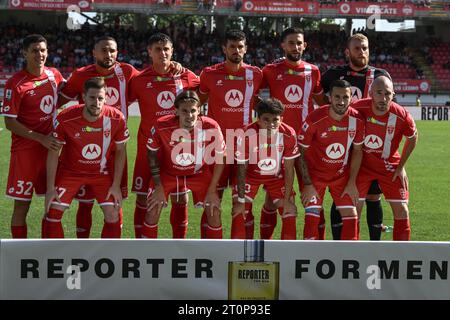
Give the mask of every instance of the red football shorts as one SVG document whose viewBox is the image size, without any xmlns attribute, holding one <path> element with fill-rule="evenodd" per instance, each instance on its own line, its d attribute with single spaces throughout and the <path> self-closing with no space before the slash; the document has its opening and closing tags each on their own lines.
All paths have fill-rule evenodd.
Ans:
<svg viewBox="0 0 450 320">
<path fill-rule="evenodd" d="M 247 202 L 252 202 L 256 196 L 260 186 L 263 185 L 264 189 L 268 194 L 275 204 L 278 200 L 284 200 L 285 183 L 284 178 L 277 178 L 277 177 L 269 179 L 256 179 L 247 177 L 245 185 L 245 197 Z M 233 193 L 232 198 L 238 198 L 237 185 L 234 185 L 233 189 Z M 295 192 L 293 191 L 291 196 L 295 196 Z"/>
<path fill-rule="evenodd" d="M 43 146 L 40 145 L 35 147 L 11 152 L 10 159 L 10 163 L 7 187 L 6 192 L 6 196 L 17 200 L 27 201 L 31 201 L 34 192 L 39 196 L 44 196 L 46 192 L 46 171 L 47 149 Z"/>
<path fill-rule="evenodd" d="M 360 200 L 365 200 L 367 194 L 371 184 L 373 180 L 377 180 L 381 190 L 384 195 L 386 201 L 391 202 L 408 202 L 409 196 L 408 186 L 404 186 L 399 178 L 396 178 L 393 182 L 392 180 L 394 172 L 387 172 L 383 174 L 376 173 L 369 169 L 365 167 L 361 166 L 358 176 L 357 181 L 357 187 L 360 193 Z"/>
<path fill-rule="evenodd" d="M 152 179 L 150 170 L 148 162 L 148 155 L 147 157 L 148 150 L 145 144 L 138 143 L 133 175 L 132 189 L 131 189 L 134 193 L 143 195 L 147 195 L 147 191 L 149 187 L 150 183 Z"/>
<path fill-rule="evenodd" d="M 107 199 L 108 192 L 112 183 L 112 175 L 82 175 L 76 174 L 63 170 L 58 170 L 55 183 L 61 202 L 53 201 L 52 204 L 65 206 L 65 207 L 69 207 L 72 201 L 80 189 L 83 185 L 92 192 L 94 199 L 96 199 L 100 206 L 114 205 L 114 200 L 112 196 Z"/>
<path fill-rule="evenodd" d="M 210 170 L 207 169 L 196 174 L 188 176 L 173 176 L 161 173 L 161 183 L 163 185 L 166 201 L 169 195 L 180 195 L 190 191 L 192 192 L 193 200 L 195 207 L 203 207 L 203 203 L 206 196 L 207 190 L 212 177 Z M 150 183 L 149 194 L 153 193 L 154 184 L 153 181 Z"/>
<path fill-rule="evenodd" d="M 355 206 L 350 198 L 347 193 L 343 198 L 341 196 L 347 184 L 348 180 L 348 175 L 344 175 L 332 181 L 325 182 L 313 178 L 313 173 L 312 175 L 312 182 L 318 194 L 319 198 L 315 198 L 309 203 L 305 209 L 316 208 L 322 208 L 323 202 L 324 197 L 327 186 L 332 197 L 337 209 L 355 208 Z M 303 183 L 301 183 L 301 188 L 303 191 Z"/>
</svg>

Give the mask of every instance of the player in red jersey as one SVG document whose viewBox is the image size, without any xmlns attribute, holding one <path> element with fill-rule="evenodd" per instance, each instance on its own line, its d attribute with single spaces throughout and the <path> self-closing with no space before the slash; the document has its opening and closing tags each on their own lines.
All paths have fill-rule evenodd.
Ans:
<svg viewBox="0 0 450 320">
<path fill-rule="evenodd" d="M 151 66 L 142 71 L 140 75 L 133 79 L 130 85 L 130 98 L 138 101 L 141 115 L 141 120 L 138 135 L 138 144 L 134 170 L 132 191 L 137 194 L 134 218 L 135 234 L 136 238 L 140 238 L 142 224 L 146 211 L 147 192 L 151 178 L 151 174 L 148 165 L 147 150 L 146 145 L 150 134 L 150 130 L 158 118 L 165 115 L 175 114 L 174 100 L 176 96 L 184 90 L 197 88 L 199 84 L 199 79 L 192 71 L 183 68 L 182 73 L 176 73 L 172 65 L 173 43 L 169 36 L 158 32 L 150 37 L 148 43 L 148 52 L 152 62 Z M 172 207 L 170 219 L 174 238 L 185 238 L 187 230 L 187 199 L 186 190 L 179 190 L 178 194 L 171 194 Z"/>
<path fill-rule="evenodd" d="M 81 186 L 85 185 L 92 190 L 93 194 L 103 211 L 105 221 L 102 233 L 102 238 L 120 238 L 121 230 L 121 223 L 119 219 L 119 211 L 122 200 L 122 195 L 120 184 L 126 157 L 125 143 L 129 138 L 129 134 L 124 116 L 120 111 L 113 107 L 105 105 L 107 89 L 103 78 L 93 78 L 85 82 L 83 100 L 85 104 L 71 107 L 58 115 L 55 122 L 54 137 L 64 144 L 58 160 L 59 151 L 54 150 L 48 151 L 47 164 L 47 189 L 45 205 L 46 211 L 42 231 L 43 238 L 63 238 L 64 234 L 61 222 L 64 210 L 69 207 L 71 202 L 78 192 Z M 114 158 L 114 170 L 109 164 Z M 88 131 L 82 130 L 88 127 L 92 129 Z"/>
<path fill-rule="evenodd" d="M 179 190 L 188 190 L 192 192 L 195 206 L 205 208 L 207 213 L 207 219 L 206 238 L 222 239 L 222 230 L 220 214 L 220 199 L 217 193 L 217 185 L 224 166 L 223 161 L 223 156 L 225 149 L 225 143 L 219 126 L 216 121 L 208 117 L 200 116 L 200 99 L 195 91 L 184 91 L 176 97 L 174 103 L 176 110 L 176 115 L 168 115 L 157 120 L 151 131 L 151 135 L 148 141 L 149 161 L 152 178 L 148 201 L 148 209 L 142 228 L 142 236 L 146 238 L 157 238 L 158 223 L 162 208 L 167 202 L 168 195 L 172 193 L 179 194 Z M 210 165 L 214 165 L 214 170 L 210 170 Z"/>
<path fill-rule="evenodd" d="M 364 122 L 357 111 L 349 106 L 351 99 L 351 84 L 344 80 L 336 80 L 331 85 L 330 97 L 331 103 L 312 112 L 305 121 L 299 134 L 299 142 L 302 147 L 300 162 L 302 173 L 302 202 L 306 211 L 305 216 L 304 239 L 319 240 L 319 231 L 320 213 L 326 188 L 328 187 L 340 213 L 343 221 L 342 240 L 358 240 L 358 234 L 357 228 L 358 222 L 356 207 L 359 193 L 355 184 L 362 159 L 362 145 L 364 141 Z M 304 154 L 307 147 L 310 152 Z"/>
<path fill-rule="evenodd" d="M 413 118 L 405 108 L 393 102 L 394 91 L 392 82 L 387 76 L 380 76 L 374 80 L 371 90 L 371 98 L 360 100 L 352 105 L 363 115 L 366 121 L 365 128 L 366 136 L 363 149 L 364 158 L 358 178 L 357 183 L 360 194 L 360 201 L 358 205 L 358 211 L 360 215 L 367 194 L 372 180 L 377 180 L 384 195 L 392 209 L 394 217 L 394 223 L 393 240 L 410 240 L 410 230 L 408 201 L 409 197 L 408 180 L 404 166 L 417 144 L 418 134 Z M 399 145 L 403 137 L 406 137 L 401 156 L 398 151 Z"/>
<path fill-rule="evenodd" d="M 200 76 L 200 85 L 199 92 L 203 101 L 208 100 L 208 104 L 207 115 L 217 121 L 221 127 L 226 140 L 229 141 L 234 141 L 234 130 L 242 128 L 252 122 L 252 112 L 262 81 L 262 72 L 259 68 L 245 64 L 243 59 L 247 49 L 245 34 L 241 31 L 237 30 L 231 30 L 226 33 L 222 48 L 225 55 L 225 62 L 204 68 Z M 232 184 L 233 171 L 235 171 L 235 166 L 228 164 L 225 168 L 219 183 L 219 195 L 222 197 L 224 189 Z M 248 234 L 248 238 L 253 238 L 253 220 L 248 219 L 246 222 Z M 233 163 L 234 158 L 233 150 L 229 149 L 229 154 L 227 154 L 227 163 Z M 251 208 L 251 204 L 248 204 L 246 209 L 248 212 L 246 216 L 252 218 Z M 205 220 L 206 217 L 204 213 L 201 224 L 203 232 L 206 225 Z M 227 133 L 228 128 L 231 132 Z"/>
<path fill-rule="evenodd" d="M 269 87 L 270 91 L 270 96 L 279 100 L 285 105 L 285 111 L 283 115 L 283 122 L 295 129 L 295 132 L 299 132 L 301 125 L 309 114 L 314 110 L 314 102 L 318 105 L 324 105 L 327 101 L 322 88 L 320 71 L 317 66 L 302 60 L 303 53 L 307 46 L 304 37 L 304 32 L 299 28 L 291 27 L 284 30 L 281 36 L 282 41 L 281 46 L 284 52 L 285 58 L 281 61 L 266 65 L 263 69 L 264 80 L 263 87 Z M 260 231 L 262 239 L 271 239 L 277 223 L 276 207 L 267 195 L 265 203 L 261 211 L 261 220 Z M 301 179 L 301 173 L 296 172 L 299 183 Z"/>
<path fill-rule="evenodd" d="M 231 239 L 245 239 L 246 233 L 244 225 L 245 215 L 245 203 L 253 201 L 261 185 L 263 185 L 267 193 L 273 201 L 276 208 L 281 208 L 282 224 L 281 239 L 296 240 L 296 220 L 297 210 L 293 201 L 294 162 L 299 155 L 296 133 L 294 129 L 283 122 L 284 105 L 278 99 L 266 99 L 259 101 L 255 108 L 258 116 L 257 121 L 247 126 L 237 140 L 237 149 L 235 153 L 237 165 L 237 183 L 233 190 L 233 222 Z"/>
<path fill-rule="evenodd" d="M 5 118 L 5 127 L 11 131 L 12 139 L 10 164 L 6 195 L 14 200 L 14 208 L 11 221 L 11 232 L 13 238 L 27 238 L 27 228 L 26 219 L 34 192 L 38 195 L 44 195 L 46 190 L 45 161 L 47 154 L 47 150 L 58 150 L 59 142 L 51 135 L 53 118 L 56 114 L 56 107 L 59 88 L 64 79 L 57 69 L 44 67 L 48 55 L 46 39 L 42 36 L 33 34 L 23 38 L 23 52 L 26 62 L 26 67 L 8 80 L 5 87 L 5 93 L 3 105 L 0 112 Z M 33 159 L 32 164 L 29 159 Z"/>
<path fill-rule="evenodd" d="M 127 119 L 128 114 L 129 96 L 129 81 L 139 73 L 132 65 L 117 61 L 118 50 L 116 40 L 108 36 L 104 36 L 97 39 L 92 53 L 95 59 L 95 63 L 75 70 L 70 76 L 60 93 L 60 99 L 59 104 L 62 105 L 70 101 L 78 100 L 81 104 L 83 101 L 84 83 L 89 79 L 95 77 L 104 77 L 106 85 L 106 105 L 114 107 L 121 111 Z M 79 202 L 79 207 L 77 213 L 77 238 L 89 238 L 92 222 L 92 209 L 94 202 L 93 191 L 83 186 L 78 194 L 76 198 Z M 126 164 L 121 185 L 123 199 L 128 197 L 127 182 L 127 167 Z M 123 214 L 121 209 L 120 213 L 121 221 Z"/>
</svg>

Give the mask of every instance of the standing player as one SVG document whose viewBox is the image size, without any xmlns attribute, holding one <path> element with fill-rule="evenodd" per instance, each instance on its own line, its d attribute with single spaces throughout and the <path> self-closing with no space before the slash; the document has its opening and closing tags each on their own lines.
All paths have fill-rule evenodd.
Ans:
<svg viewBox="0 0 450 320">
<path fill-rule="evenodd" d="M 220 212 L 220 200 L 217 193 L 217 185 L 224 167 L 223 156 L 225 149 L 225 143 L 219 126 L 216 121 L 208 117 L 200 116 L 200 99 L 195 91 L 184 91 L 176 97 L 174 103 L 176 110 L 176 115 L 168 115 L 157 120 L 151 131 L 151 135 L 148 140 L 149 158 L 149 164 L 152 175 L 152 179 L 148 202 L 148 209 L 142 229 L 142 236 L 146 238 L 157 238 L 158 223 L 162 208 L 167 202 L 167 196 L 172 193 L 177 193 L 181 190 L 191 190 L 194 203 L 197 207 L 204 207 L 207 213 L 206 238 L 215 239 L 222 239 L 222 230 Z M 214 165 L 213 173 L 209 168 Z"/>
<path fill-rule="evenodd" d="M 226 33 L 222 48 L 225 55 L 225 62 L 204 68 L 200 76 L 200 86 L 199 91 L 203 102 L 208 99 L 208 116 L 217 121 L 222 129 L 224 136 L 227 141 L 231 141 L 235 138 L 233 132 L 226 132 L 242 128 L 252 122 L 252 113 L 254 104 L 262 82 L 262 73 L 259 68 L 245 64 L 243 60 L 247 50 L 246 37 L 242 31 L 236 30 L 230 30 Z M 223 190 L 231 184 L 231 179 L 236 166 L 228 164 L 233 162 L 234 157 L 232 147 L 226 156 L 228 160 L 218 186 L 219 194 L 222 199 Z M 246 224 L 248 233 L 246 238 L 253 238 L 253 220 L 247 221 Z M 231 230 L 231 238 L 243 237 L 237 234 L 234 219 Z M 203 236 L 204 232 L 206 215 L 204 211 L 201 224 Z M 246 209 L 248 212 L 246 217 L 253 217 L 251 213 L 251 205 L 249 204 Z"/>
<path fill-rule="evenodd" d="M 393 240 L 410 240 L 410 229 L 408 203 L 409 196 L 407 175 L 404 167 L 416 145 L 418 137 L 418 133 L 413 119 L 407 110 L 393 101 L 394 91 L 391 79 L 385 76 L 381 76 L 375 79 L 371 89 L 371 98 L 358 101 L 352 105 L 356 109 L 363 115 L 366 121 L 365 128 L 366 136 L 363 149 L 364 159 L 357 182 L 361 200 L 358 205 L 358 210 L 360 214 L 364 203 L 363 201 L 369 189 L 371 182 L 376 179 L 379 183 L 382 190 L 393 211 L 394 221 Z M 399 145 L 403 137 L 406 137 L 401 156 L 398 151 Z"/>
<path fill-rule="evenodd" d="M 345 65 L 332 67 L 323 74 L 322 79 L 322 85 L 326 94 L 330 89 L 330 85 L 334 80 L 341 79 L 345 80 L 351 83 L 352 87 L 352 101 L 369 97 L 369 92 L 372 84 L 375 78 L 382 75 L 390 76 L 387 71 L 369 66 L 369 42 L 367 37 L 362 34 L 355 34 L 348 39 L 345 54 L 350 62 Z M 381 203 L 381 191 L 376 181 L 373 181 L 366 200 L 367 208 L 367 221 L 371 240 L 380 240 L 381 236 L 383 215 Z M 342 226 L 340 215 L 333 204 L 331 211 L 331 219 L 333 239 L 339 239 Z"/>
<path fill-rule="evenodd" d="M 356 187 L 356 181 L 362 158 L 362 145 L 364 141 L 364 123 L 357 111 L 349 106 L 351 101 L 351 84 L 344 80 L 335 80 L 330 87 L 330 94 L 331 104 L 320 108 L 312 112 L 307 118 L 299 135 L 299 142 L 302 147 L 300 161 L 302 172 L 302 202 L 306 211 L 305 216 L 304 239 L 319 240 L 319 233 L 320 213 L 327 186 L 343 220 L 342 240 L 358 240 L 357 228 L 358 220 L 356 206 L 358 199 L 358 191 Z M 305 155 L 305 151 L 308 147 L 310 151 Z"/>
<path fill-rule="evenodd" d="M 64 234 L 61 222 L 64 210 L 68 208 L 82 185 L 89 187 L 95 198 L 102 208 L 105 222 L 102 233 L 102 238 L 120 238 L 121 230 L 119 215 L 119 210 L 122 200 L 122 194 L 120 185 L 126 157 L 125 142 L 129 139 L 129 135 L 124 115 L 115 108 L 105 105 L 107 89 L 103 78 L 93 78 L 85 82 L 83 98 L 85 104 L 71 107 L 57 116 L 55 123 L 54 136 L 64 145 L 58 162 L 59 151 L 53 150 L 49 151 L 47 161 L 47 176 L 46 211 L 42 230 L 44 238 L 63 238 Z M 114 170 L 109 163 L 114 158 Z M 89 132 L 82 129 L 87 127 L 93 128 Z M 111 154 L 114 147 L 115 153 Z"/>
<path fill-rule="evenodd" d="M 135 237 L 140 239 L 143 220 L 147 210 L 147 192 L 151 178 L 151 174 L 148 164 L 146 144 L 150 134 L 150 130 L 158 118 L 165 115 L 175 114 L 174 100 L 177 95 L 187 89 L 196 89 L 199 84 L 199 79 L 192 71 L 183 68 L 180 74 L 175 73 L 171 59 L 173 52 L 173 43 L 169 36 L 158 32 L 150 37 L 148 43 L 148 53 L 153 65 L 141 72 L 141 74 L 133 79 L 130 84 L 130 95 L 131 101 L 137 100 L 139 104 L 141 119 L 138 135 L 138 144 L 134 170 L 132 191 L 137 194 L 134 217 Z M 181 190 L 176 194 L 172 194 L 171 199 L 172 203 L 170 219 L 174 238 L 185 238 L 187 230 L 187 199 L 186 190 Z"/>
<path fill-rule="evenodd" d="M 237 183 L 233 191 L 233 221 L 241 221 L 235 224 L 235 228 L 241 228 L 237 234 L 245 235 L 244 221 L 245 217 L 245 202 L 252 202 L 256 195 L 260 186 L 263 185 L 267 193 L 273 201 L 276 208 L 280 208 L 283 223 L 282 226 L 281 239 L 296 240 L 296 219 L 297 211 L 293 199 L 294 163 L 299 154 L 295 130 L 283 122 L 284 105 L 277 99 L 267 99 L 259 102 L 255 108 L 259 119 L 245 128 L 242 136 L 238 137 L 236 156 L 237 168 Z"/>
<path fill-rule="evenodd" d="M 298 28 L 291 27 L 284 30 L 281 36 L 282 41 L 281 46 L 284 52 L 285 59 L 266 66 L 262 69 L 264 77 L 264 82 L 263 87 L 269 86 L 270 92 L 270 96 L 279 100 L 285 105 L 285 111 L 283 115 L 283 121 L 294 129 L 298 133 L 308 114 L 314 110 L 314 100 L 319 106 L 325 104 L 327 100 L 323 93 L 321 85 L 321 76 L 318 67 L 314 65 L 302 60 L 302 56 L 307 44 L 304 39 L 304 34 L 302 30 Z M 266 195 L 266 200 L 261 212 L 261 222 L 260 231 L 262 239 L 271 239 L 277 222 L 276 208 Z M 301 173 L 296 171 L 299 183 L 301 179 Z"/>
<path fill-rule="evenodd" d="M 120 110 L 127 119 L 129 101 L 128 97 L 129 85 L 130 80 L 139 73 L 131 64 L 117 62 L 118 49 L 116 40 L 108 35 L 97 39 L 92 53 L 95 59 L 95 64 L 89 65 L 75 70 L 68 79 L 60 94 L 60 106 L 72 100 L 77 100 L 83 104 L 84 83 L 89 79 L 95 77 L 104 77 L 106 85 L 106 104 Z M 77 238 L 89 238 L 92 222 L 92 208 L 94 203 L 93 194 L 93 190 L 82 187 L 76 198 L 79 202 L 79 207 L 77 213 Z M 121 186 L 123 199 L 128 196 L 127 185 L 127 168 L 125 167 Z M 122 223 L 122 209 L 120 209 L 120 219 Z M 90 130 L 89 125 L 83 130 Z"/>
<path fill-rule="evenodd" d="M 44 195 L 46 190 L 45 160 L 47 156 L 47 150 L 59 150 L 59 142 L 51 135 L 53 119 L 56 113 L 56 108 L 58 93 L 58 88 L 64 79 L 57 69 L 44 67 L 48 55 L 46 39 L 40 35 L 32 34 L 23 39 L 23 52 L 26 62 L 26 67 L 8 80 L 5 87 L 5 97 L 1 113 L 5 118 L 5 126 L 12 134 L 11 156 L 6 196 L 14 199 L 14 208 L 11 221 L 11 232 L 13 238 L 27 238 L 27 230 L 26 217 L 31 203 L 33 192 L 39 195 Z M 29 159 L 33 159 L 32 164 Z"/>
</svg>

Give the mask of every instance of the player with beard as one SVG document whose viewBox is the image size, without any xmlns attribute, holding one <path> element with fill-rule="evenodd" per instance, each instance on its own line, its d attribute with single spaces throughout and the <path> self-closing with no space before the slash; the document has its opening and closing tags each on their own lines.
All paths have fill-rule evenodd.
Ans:
<svg viewBox="0 0 450 320">
<path fill-rule="evenodd" d="M 327 102 L 322 90 L 320 72 L 317 66 L 302 60 L 303 51 L 307 48 L 307 44 L 304 38 L 304 32 L 299 28 L 290 27 L 284 30 L 281 36 L 282 41 L 281 46 L 284 52 L 285 58 L 277 62 L 267 65 L 262 69 L 264 78 L 262 87 L 268 87 L 270 90 L 270 96 L 277 99 L 282 102 L 285 107 L 283 115 L 283 121 L 298 133 L 308 114 L 314 110 L 314 102 L 320 106 Z M 260 233 L 262 239 L 271 239 L 277 223 L 277 212 L 276 208 L 266 193 L 266 200 L 264 205 L 261 210 L 261 216 Z M 301 174 L 299 168 L 297 158 L 296 163 L 296 169 L 298 181 L 301 182 Z M 283 208 L 278 209 L 281 216 Z M 247 221 L 251 218 L 247 216 Z"/>
<path fill-rule="evenodd" d="M 371 86 L 375 78 L 384 75 L 391 78 L 389 74 L 386 70 L 369 66 L 369 42 L 367 37 L 362 34 L 355 34 L 348 39 L 345 54 L 349 61 L 348 64 L 341 66 L 334 66 L 327 70 L 322 76 L 322 86 L 326 94 L 330 89 L 330 85 L 334 80 L 343 79 L 351 83 L 352 87 L 352 101 L 368 98 Z M 376 180 L 373 182 L 366 198 L 367 210 L 367 222 L 371 240 L 380 240 L 383 226 L 382 224 L 383 214 L 381 203 L 381 191 Z M 340 239 L 340 234 L 342 226 L 341 216 L 333 204 L 331 211 L 331 219 L 333 239 Z M 321 229 L 324 230 L 324 219 L 321 223 Z"/>
<path fill-rule="evenodd" d="M 139 73 L 132 65 L 117 61 L 118 50 L 116 40 L 108 35 L 97 39 L 92 53 L 96 63 L 75 70 L 68 79 L 60 94 L 60 99 L 59 104 L 62 105 L 68 102 L 77 100 L 83 104 L 84 83 L 89 79 L 95 77 L 103 77 L 107 86 L 106 91 L 106 104 L 120 110 L 124 115 L 126 119 L 128 115 L 129 95 L 129 81 Z M 92 190 L 82 187 L 76 197 L 79 202 L 76 220 L 78 238 L 89 238 L 92 222 L 92 209 L 94 202 Z M 127 169 L 127 165 L 125 165 L 121 186 L 122 194 L 124 199 L 128 197 Z M 123 213 L 122 209 L 120 209 L 120 220 L 122 224 Z M 89 126 L 82 130 L 90 131 Z"/>
<path fill-rule="evenodd" d="M 119 217 L 119 211 L 122 201 L 121 180 L 126 157 L 125 143 L 129 138 L 129 133 L 124 116 L 120 111 L 113 107 L 105 105 L 106 97 L 106 86 L 103 78 L 97 77 L 85 81 L 83 99 L 86 104 L 73 106 L 60 113 L 55 120 L 53 136 L 64 145 L 59 156 L 59 150 L 52 150 L 48 152 L 47 161 L 47 191 L 45 201 L 46 212 L 43 224 L 42 233 L 43 238 L 64 238 L 64 233 L 61 221 L 65 209 L 69 207 L 71 202 L 78 192 L 81 186 L 86 185 L 92 192 L 93 196 L 101 207 L 104 214 L 104 226 L 102 232 L 102 238 L 120 238 L 121 232 L 121 223 Z M 93 128 L 89 131 L 81 130 L 87 127 Z M 114 166 L 110 163 L 114 159 Z"/>
<path fill-rule="evenodd" d="M 364 160 L 357 180 L 357 184 L 360 194 L 358 206 L 359 215 L 363 206 L 365 197 L 372 181 L 376 179 L 379 183 L 386 200 L 392 208 L 394 220 L 393 240 L 410 240 L 410 228 L 408 203 L 409 195 L 408 180 L 404 166 L 417 144 L 418 134 L 413 118 L 407 110 L 393 101 L 394 93 L 392 80 L 384 75 L 376 78 L 371 88 L 370 99 L 362 99 L 351 105 L 360 112 L 365 121 L 365 140 L 363 148 Z M 406 137 L 401 155 L 398 150 L 403 137 Z"/>
<path fill-rule="evenodd" d="M 343 221 L 342 240 L 358 240 L 357 222 L 358 220 L 356 208 L 359 194 L 356 185 L 356 181 L 362 158 L 362 145 L 364 141 L 364 122 L 357 110 L 349 107 L 351 100 L 351 84 L 344 80 L 336 80 L 330 85 L 331 90 L 330 94 L 331 104 L 322 107 L 312 112 L 303 124 L 298 136 L 301 147 L 300 161 L 302 176 L 302 202 L 306 211 L 305 216 L 304 239 L 309 240 L 319 240 L 319 233 L 320 213 L 326 188 L 328 187 L 332 197 L 336 204 Z M 306 148 L 310 151 L 305 154 Z"/>
<path fill-rule="evenodd" d="M 262 81 L 263 75 L 259 68 L 246 64 L 242 61 L 247 51 L 246 36 L 241 30 L 229 30 L 226 34 L 222 47 L 226 60 L 221 63 L 204 68 L 200 76 L 200 83 L 199 92 L 203 101 L 208 101 L 207 115 L 218 122 L 228 144 L 234 140 L 236 129 L 241 129 L 252 122 L 252 113 Z M 233 148 L 229 147 L 226 152 L 227 162 L 218 186 L 219 194 L 222 198 L 224 189 L 233 184 L 234 173 L 236 169 L 234 162 L 234 155 Z M 233 218 L 231 230 L 231 238 L 238 239 L 253 238 L 253 221 L 247 221 L 244 233 L 239 225 L 244 223 L 239 214 Z M 203 237 L 206 225 L 206 216 L 204 211 L 201 224 Z M 246 204 L 247 216 L 251 216 L 251 204 Z"/>
</svg>

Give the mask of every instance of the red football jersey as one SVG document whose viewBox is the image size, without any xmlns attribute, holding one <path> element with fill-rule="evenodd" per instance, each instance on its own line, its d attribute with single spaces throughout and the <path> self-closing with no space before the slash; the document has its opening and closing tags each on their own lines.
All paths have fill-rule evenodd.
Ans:
<svg viewBox="0 0 450 320">
<path fill-rule="evenodd" d="M 330 105 L 326 105 L 312 112 L 307 118 L 298 137 L 300 145 L 308 149 L 305 157 L 307 162 L 310 175 L 322 181 L 331 181 L 344 174 L 347 174 L 350 167 L 350 149 L 352 144 L 359 145 L 364 142 L 364 122 L 359 113 L 354 109 L 349 107 L 347 112 L 343 119 L 339 121 L 334 120 L 329 114 Z"/>
<path fill-rule="evenodd" d="M 61 89 L 61 94 L 68 99 L 73 100 L 78 100 L 80 104 L 84 103 L 82 96 L 84 89 L 84 83 L 89 79 L 95 77 L 103 77 L 107 86 L 106 93 L 106 104 L 114 107 L 120 110 L 127 119 L 128 115 L 128 105 L 130 104 L 129 93 L 129 81 L 139 73 L 132 65 L 117 62 L 112 70 L 105 74 L 99 72 L 95 64 L 89 65 L 78 69 L 73 72 L 68 79 L 66 85 Z"/>
<path fill-rule="evenodd" d="M 130 97 L 131 101 L 138 100 L 141 117 L 138 138 L 138 142 L 145 145 L 150 134 L 150 130 L 158 118 L 165 115 L 175 114 L 174 102 L 177 95 L 185 90 L 195 90 L 199 85 L 199 80 L 198 76 L 188 69 L 180 75 L 175 76 L 171 73 L 165 74 L 159 74 L 150 66 L 144 70 L 135 78 L 130 82 Z"/>
<path fill-rule="evenodd" d="M 258 95 L 262 81 L 262 72 L 259 68 L 245 64 L 236 72 L 229 71 L 224 63 L 225 62 L 204 68 L 200 76 L 200 88 L 199 90 L 201 94 L 208 94 L 208 106 L 207 115 L 217 121 L 224 133 L 226 129 L 233 129 L 242 128 L 252 122 L 252 113 L 255 102 L 255 97 Z"/>
<path fill-rule="evenodd" d="M 53 128 L 53 121 L 56 114 L 56 108 L 58 93 L 58 88 L 64 79 L 57 69 L 45 67 L 43 72 L 38 78 L 24 70 L 17 73 L 6 82 L 5 89 L 3 106 L 1 112 L 3 116 L 17 118 L 15 119 L 29 129 L 42 134 L 47 135 L 51 133 Z M 34 147 L 40 143 L 38 142 L 18 136 L 12 133 L 12 138 L 11 151 L 25 149 Z"/>
<path fill-rule="evenodd" d="M 294 128 L 298 132 L 309 113 L 314 110 L 313 95 L 323 92 L 321 84 L 321 76 L 318 67 L 312 64 L 302 61 L 300 65 L 294 66 L 288 63 L 286 59 L 281 62 L 267 65 L 262 69 L 264 77 L 263 87 L 269 87 L 270 91 L 270 96 L 279 100 L 285 105 L 285 111 L 283 115 L 283 122 Z"/>
<path fill-rule="evenodd" d="M 126 126 L 126 122 L 122 113 L 114 107 L 104 105 L 99 118 L 94 122 L 87 121 L 83 116 L 83 111 L 84 105 L 76 105 L 65 110 L 57 116 L 55 123 L 54 136 L 65 143 L 64 144 L 59 160 L 59 167 L 65 170 L 73 172 L 77 174 L 96 175 L 101 174 L 109 174 L 108 169 L 111 151 L 114 147 L 113 143 L 118 144 L 126 142 L 129 138 L 129 132 Z"/>
<path fill-rule="evenodd" d="M 389 110 L 385 115 L 379 116 L 374 114 L 372 110 L 372 99 L 363 99 L 352 104 L 352 107 L 358 110 L 365 120 L 365 138 L 363 150 L 364 156 L 362 166 L 369 168 L 374 171 L 382 174 L 388 172 L 394 172 L 400 161 L 401 156 L 398 151 L 399 145 L 403 137 L 411 138 L 415 135 L 417 130 L 413 119 L 410 113 L 403 107 L 393 102 L 392 101 Z"/>
<path fill-rule="evenodd" d="M 300 155 L 297 143 L 296 134 L 294 129 L 286 124 L 282 123 L 277 131 L 269 137 L 260 130 L 257 121 L 245 127 L 245 137 L 237 137 L 237 143 L 235 157 L 237 163 L 244 163 L 248 161 L 248 164 L 246 173 L 248 177 L 259 180 L 268 180 L 266 178 L 283 177 L 283 160 L 296 158 Z M 245 138 L 245 145 L 242 144 Z"/>
<path fill-rule="evenodd" d="M 159 151 L 161 171 L 173 176 L 187 176 L 195 174 L 204 170 L 209 170 L 209 165 L 213 164 L 216 154 L 223 154 L 225 150 L 225 144 L 221 130 L 216 121 L 208 117 L 200 116 L 193 130 L 189 131 L 180 128 L 179 123 L 179 118 L 174 115 L 168 115 L 157 120 L 154 126 L 151 130 L 151 135 L 148 141 L 147 148 L 153 151 Z M 209 184 L 209 181 L 204 182 Z"/>
</svg>

